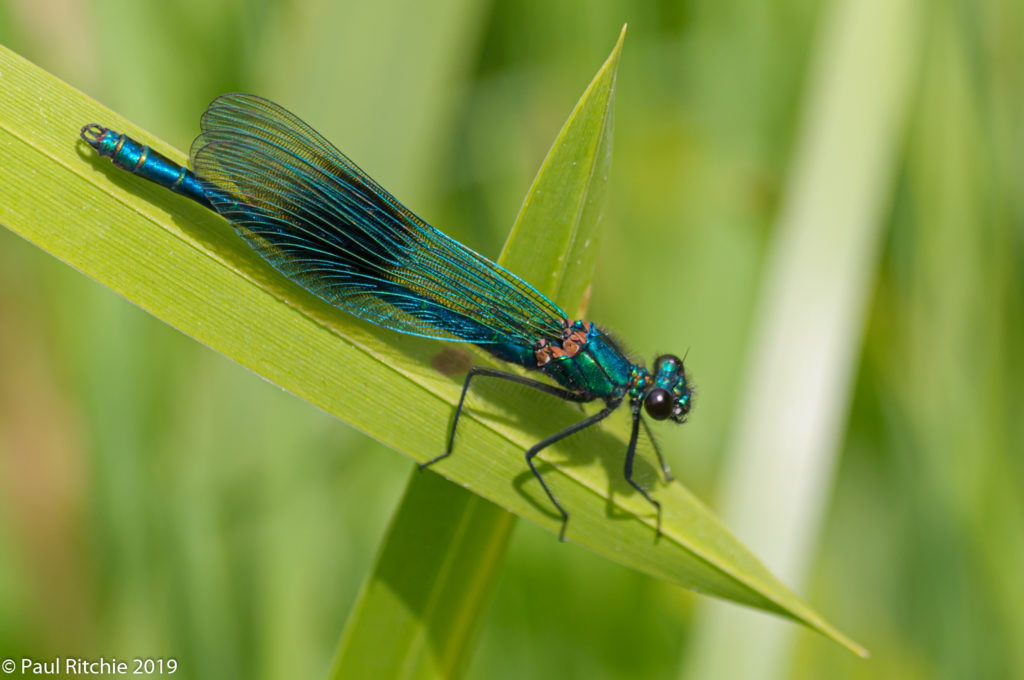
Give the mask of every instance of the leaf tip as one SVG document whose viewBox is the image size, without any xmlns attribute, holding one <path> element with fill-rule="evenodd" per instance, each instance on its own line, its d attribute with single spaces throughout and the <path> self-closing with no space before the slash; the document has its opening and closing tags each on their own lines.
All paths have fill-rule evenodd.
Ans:
<svg viewBox="0 0 1024 680">
<path fill-rule="evenodd" d="M 621 52 L 628 26 L 628 23 L 624 23 L 622 27 L 614 48 L 613 49 L 613 56 Z"/>
<path fill-rule="evenodd" d="M 871 656 L 869 650 L 859 644 L 834 628 L 826 624 L 822 625 L 814 625 L 813 627 L 842 646 L 862 659 L 867 659 Z"/>
</svg>

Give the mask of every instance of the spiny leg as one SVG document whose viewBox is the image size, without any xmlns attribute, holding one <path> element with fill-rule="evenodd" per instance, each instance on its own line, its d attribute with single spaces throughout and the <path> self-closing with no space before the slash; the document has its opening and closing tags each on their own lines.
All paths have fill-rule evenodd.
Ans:
<svg viewBox="0 0 1024 680">
<path fill-rule="evenodd" d="M 656 439 L 654 437 L 647 422 L 641 417 L 640 421 L 650 442 L 655 452 L 663 472 L 664 479 L 666 483 L 673 481 L 674 479 L 664 458 Z"/>
<path fill-rule="evenodd" d="M 481 366 L 474 366 L 469 371 L 466 376 L 449 435 L 446 449 L 444 453 L 419 465 L 421 470 L 447 457 L 452 453 L 454 440 L 458 422 L 462 412 L 464 402 L 472 377 L 479 376 L 497 378 L 524 385 L 569 401 L 581 402 L 588 401 L 589 397 L 556 386 L 508 372 Z"/>
<path fill-rule="evenodd" d="M 559 540 L 564 542 L 569 515 L 560 504 L 533 463 L 533 459 L 540 451 L 554 443 L 599 422 L 611 414 L 618 404 L 608 405 L 599 412 L 561 430 L 547 437 L 526 452 L 526 460 L 531 470 L 541 485 L 552 503 L 562 516 L 562 524 L 559 535 Z"/>
<path fill-rule="evenodd" d="M 632 476 L 640 423 L 643 421 L 640 412 L 639 407 L 634 407 L 632 414 L 632 428 L 630 440 L 627 450 L 624 468 L 624 476 L 627 482 L 655 507 L 657 512 L 657 518 L 656 537 L 660 537 L 661 513 L 661 507 L 660 503 L 652 498 L 646 490 L 633 480 Z"/>
</svg>

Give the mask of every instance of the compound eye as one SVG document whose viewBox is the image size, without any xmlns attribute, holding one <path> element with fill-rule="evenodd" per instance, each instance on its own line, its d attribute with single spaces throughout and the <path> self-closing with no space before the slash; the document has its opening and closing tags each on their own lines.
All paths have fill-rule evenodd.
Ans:
<svg viewBox="0 0 1024 680">
<path fill-rule="evenodd" d="M 663 420 L 667 418 L 672 414 L 673 408 L 673 401 L 671 393 L 667 390 L 659 387 L 651 390 L 646 396 L 644 400 L 644 406 L 647 413 L 655 420 Z"/>
</svg>

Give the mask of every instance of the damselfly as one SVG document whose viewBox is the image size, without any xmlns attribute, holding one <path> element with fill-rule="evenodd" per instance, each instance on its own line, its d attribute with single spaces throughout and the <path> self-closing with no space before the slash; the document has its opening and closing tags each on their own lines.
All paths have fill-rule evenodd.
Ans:
<svg viewBox="0 0 1024 680">
<path fill-rule="evenodd" d="M 683 423 L 693 404 L 682 360 L 673 355 L 658 356 L 651 370 L 629 359 L 610 337 L 589 321 L 573 320 L 544 295 L 508 271 L 438 231 L 413 214 L 318 133 L 288 111 L 267 100 L 249 94 L 229 94 L 216 98 L 201 117 L 202 132 L 191 147 L 191 171 L 124 135 L 95 124 L 84 125 L 80 136 L 97 152 L 121 168 L 184 195 L 228 219 L 239 235 L 277 270 L 327 302 L 382 327 L 418 336 L 476 344 L 500 360 L 545 374 L 553 383 L 483 366 L 472 367 L 466 375 L 444 452 L 420 467 L 428 466 L 452 454 L 458 422 L 471 381 L 478 376 L 511 381 L 572 402 L 604 401 L 604 408 L 549 436 L 526 451 L 526 463 L 562 518 L 560 537 L 563 541 L 569 517 L 534 464 L 537 454 L 554 443 L 601 421 L 626 402 L 633 420 L 625 458 L 624 479 L 656 508 L 660 533 L 661 505 L 632 477 L 640 426 L 651 436 L 641 411 L 654 419 Z M 654 446 L 667 482 L 671 477 L 660 451 Z"/>
</svg>

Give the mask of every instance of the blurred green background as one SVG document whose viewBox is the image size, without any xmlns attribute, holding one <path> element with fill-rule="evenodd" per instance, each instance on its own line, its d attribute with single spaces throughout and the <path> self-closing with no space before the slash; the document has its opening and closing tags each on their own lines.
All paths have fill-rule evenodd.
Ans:
<svg viewBox="0 0 1024 680">
<path fill-rule="evenodd" d="M 0 2 L 0 42 L 182 149 L 188 148 L 205 104 L 222 91 L 256 91 L 298 112 L 423 217 L 484 254 L 496 256 L 547 147 L 626 22 L 630 23 L 617 83 L 613 178 L 589 316 L 618 331 L 638 356 L 685 351 L 700 394 L 689 425 L 657 430 L 676 475 L 715 509 L 731 453 L 767 266 L 805 118 L 802 108 L 817 55 L 828 52 L 830 2 L 650 1 L 364 3 L 188 0 L 174 3 L 56 0 Z M 412 465 L 406 460 L 178 333 L 8 232 L 0 229 L 0 622 L 0 656 L 174 656 L 190 678 L 321 677 Z M 1017 0 L 935 0 L 914 5 L 909 64 L 889 173 L 880 178 L 879 246 L 865 267 L 864 322 L 857 329 L 834 466 L 818 483 L 819 507 L 804 583 L 788 579 L 818 610 L 874 652 L 866 662 L 812 633 L 792 628 L 779 665 L 754 665 L 746 677 L 837 678 L 1024 678 L 1024 76 L 1024 6 Z M 472 678 L 680 678 L 712 644 L 702 632 L 711 603 L 634 573 L 520 522 L 468 676 Z M 727 639 L 728 654 L 744 655 L 747 641 L 738 631 Z"/>
</svg>

